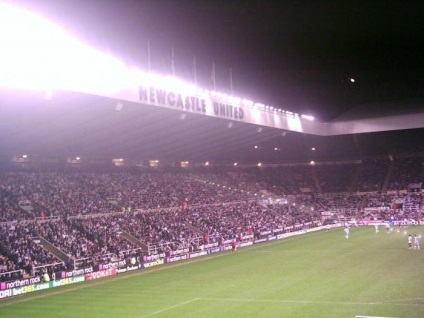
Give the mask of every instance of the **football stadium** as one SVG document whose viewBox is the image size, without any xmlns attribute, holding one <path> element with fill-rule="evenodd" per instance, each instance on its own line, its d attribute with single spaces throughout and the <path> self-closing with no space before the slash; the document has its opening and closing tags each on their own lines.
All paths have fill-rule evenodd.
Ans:
<svg viewBox="0 0 424 318">
<path fill-rule="evenodd" d="M 105 3 L 97 0 L 92 2 L 19 1 L 0 4 L 0 317 L 318 317 L 393 317 L 424 317 L 424 285 L 421 279 L 424 257 L 420 244 L 424 230 L 424 84 L 416 46 L 424 40 L 417 21 L 423 5 L 407 9 L 395 1 L 382 10 L 379 1 L 365 9 L 341 5 L 329 6 L 325 1 L 310 5 L 206 1 L 202 2 L 128 1 Z M 139 33 L 128 35 L 122 30 L 154 27 L 157 32 L 133 44 Z M 103 47 L 91 39 L 102 27 L 108 44 Z M 184 45 L 172 44 L 171 36 L 193 35 Z M 279 72 L 275 60 L 287 59 L 285 72 Z M 216 50 L 196 51 L 194 44 L 215 46 Z M 358 49 L 340 61 L 334 52 L 350 52 L 352 48 Z M 291 32 L 297 39 L 286 38 L 283 51 L 277 44 Z M 369 57 L 373 66 L 358 67 Z M 242 44 L 229 44 L 230 37 L 236 37 Z M 143 57 L 131 58 L 131 48 Z"/>
</svg>

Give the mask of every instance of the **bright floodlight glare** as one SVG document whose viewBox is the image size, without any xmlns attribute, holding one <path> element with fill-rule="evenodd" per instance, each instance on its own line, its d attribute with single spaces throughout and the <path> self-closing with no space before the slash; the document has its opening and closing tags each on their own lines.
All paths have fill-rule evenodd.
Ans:
<svg viewBox="0 0 424 318">
<path fill-rule="evenodd" d="M 313 117 L 315 116 L 307 115 L 302 114 L 301 117 L 302 118 L 307 120 L 314 121 L 315 118 Z"/>
<path fill-rule="evenodd" d="M 349 78 L 350 82 L 354 83 L 355 81 L 355 79 L 353 78 Z"/>
<path fill-rule="evenodd" d="M 44 94 L 43 99 L 48 101 L 52 99 L 53 97 L 53 92 L 50 90 L 46 90 Z"/>
<path fill-rule="evenodd" d="M 111 56 L 104 54 L 85 45 L 56 25 L 29 11 L 6 4 L 0 4 L 0 30 L 8 30 L 0 33 L 0 42 L 2 46 L 0 53 L 0 85 L 9 87 L 35 89 L 49 88 L 106 93 L 118 88 L 125 82 L 127 68 L 123 63 Z"/>
<path fill-rule="evenodd" d="M 293 113 L 288 113 L 289 115 L 287 118 L 287 122 L 290 129 L 291 130 L 301 132 L 302 130 L 302 124 L 299 117 L 294 115 L 297 115 Z"/>
<path fill-rule="evenodd" d="M 256 105 L 260 109 L 274 110 L 273 107 L 235 97 L 234 98 L 219 92 L 204 90 L 172 76 L 161 76 L 132 68 L 113 56 L 101 52 L 85 44 L 57 25 L 38 15 L 23 8 L 15 7 L 9 4 L 0 3 L 0 30 L 7 30 L 0 33 L 0 42 L 2 46 L 0 53 L 0 87 L 43 90 L 66 90 L 110 97 L 120 96 L 128 87 L 133 88 L 140 84 L 190 95 L 205 94 L 229 100 L 236 104 Z M 288 124 L 291 129 L 297 131 L 302 131 L 301 123 L 297 119 L 296 114 L 290 113 L 296 118 L 290 118 Z M 47 100 L 51 97 L 48 93 Z"/>
</svg>

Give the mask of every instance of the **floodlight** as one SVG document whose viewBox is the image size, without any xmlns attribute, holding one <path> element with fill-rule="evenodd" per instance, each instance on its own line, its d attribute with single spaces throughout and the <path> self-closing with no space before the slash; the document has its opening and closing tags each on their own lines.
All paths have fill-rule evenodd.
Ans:
<svg viewBox="0 0 424 318">
<path fill-rule="evenodd" d="M 315 116 L 307 115 L 302 114 L 301 117 L 302 118 L 307 120 L 314 121 L 315 118 L 313 117 Z"/>
</svg>

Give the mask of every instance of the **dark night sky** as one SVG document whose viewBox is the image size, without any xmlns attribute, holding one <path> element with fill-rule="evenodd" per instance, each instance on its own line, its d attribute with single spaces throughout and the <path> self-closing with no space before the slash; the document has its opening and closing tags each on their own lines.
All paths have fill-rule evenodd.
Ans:
<svg viewBox="0 0 424 318">
<path fill-rule="evenodd" d="M 175 63 L 177 76 L 192 81 L 192 57 L 196 55 L 198 80 L 201 86 L 211 88 L 210 76 L 212 61 L 216 63 L 217 89 L 229 93 L 229 68 L 233 69 L 234 94 L 300 113 L 310 113 L 321 119 L 333 119 L 357 104 L 391 101 L 391 108 L 401 108 L 401 100 L 416 100 L 424 106 L 424 58 L 424 1 L 242 1 L 238 0 L 206 1 L 187 0 L 183 1 L 89 0 L 53 0 L 37 1 L 19 0 L 14 2 L 31 8 L 61 25 L 86 42 L 104 51 L 109 51 L 129 64 L 147 69 L 147 40 L 150 40 L 153 71 L 171 74 L 171 48 L 175 48 Z M 349 83 L 349 77 L 356 78 L 356 83 Z"/>
</svg>

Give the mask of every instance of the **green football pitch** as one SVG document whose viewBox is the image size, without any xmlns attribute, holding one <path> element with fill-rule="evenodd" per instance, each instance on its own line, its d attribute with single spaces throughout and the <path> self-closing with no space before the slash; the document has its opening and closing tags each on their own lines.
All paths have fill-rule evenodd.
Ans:
<svg viewBox="0 0 424 318">
<path fill-rule="evenodd" d="M 358 315 L 380 317 L 424 317 L 424 251 L 407 249 L 407 234 L 419 235 L 424 231 L 424 227 L 410 227 L 398 232 L 397 228 L 389 235 L 383 227 L 376 234 L 373 227 L 352 227 L 349 240 L 345 238 L 343 228 L 322 231 L 246 247 L 234 253 L 229 252 L 214 254 L 190 260 L 122 274 L 109 278 L 46 290 L 0 301 L 0 317 L 129 317 L 133 318 L 186 317 L 294 317 L 353 318 Z"/>
</svg>

